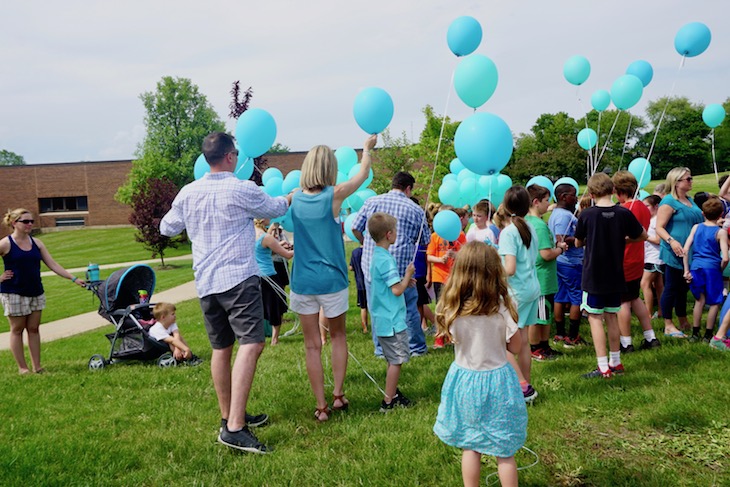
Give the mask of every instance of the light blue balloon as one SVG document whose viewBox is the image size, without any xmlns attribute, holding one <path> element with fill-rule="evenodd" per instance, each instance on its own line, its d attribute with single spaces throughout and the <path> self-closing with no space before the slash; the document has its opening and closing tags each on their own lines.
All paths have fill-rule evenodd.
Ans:
<svg viewBox="0 0 730 487">
<path fill-rule="evenodd" d="M 449 241 L 456 241 L 461 233 L 461 222 L 459 217 L 454 211 L 449 210 L 438 211 L 433 220 L 433 229 L 442 239 Z"/>
<path fill-rule="evenodd" d="M 636 158 L 632 160 L 628 167 L 628 171 L 633 174 L 637 181 L 639 189 L 645 187 L 651 180 L 651 165 L 647 159 L 643 158 Z"/>
<path fill-rule="evenodd" d="M 454 158 L 451 162 L 450 165 L 450 169 L 451 173 L 457 175 L 465 168 L 464 166 L 458 158 Z"/>
<path fill-rule="evenodd" d="M 510 128 L 501 118 L 491 113 L 481 112 L 473 115 L 464 120 L 457 129 L 454 140 L 454 145 L 457 156 L 464 166 L 474 172 L 481 175 L 494 174 L 502 170 L 508 163 L 513 151 L 513 140 Z"/>
<path fill-rule="evenodd" d="M 565 184 L 569 184 L 573 186 L 576 190 L 576 194 L 580 194 L 579 186 L 575 179 L 574 179 L 570 177 L 563 177 L 554 182 L 554 188 L 556 188 L 561 185 Z"/>
<path fill-rule="evenodd" d="M 273 178 L 283 179 L 284 177 L 282 173 L 278 168 L 271 167 L 267 169 L 262 173 L 262 181 L 265 186 L 269 180 Z"/>
<path fill-rule="evenodd" d="M 454 206 L 458 206 L 459 192 L 459 183 L 455 181 L 449 181 L 447 182 L 443 182 L 439 188 L 438 193 L 439 199 L 441 203 Z"/>
<path fill-rule="evenodd" d="M 356 96 L 353 109 L 354 118 L 361 129 L 370 134 L 377 134 L 383 131 L 389 124 L 392 119 L 394 111 L 394 107 L 392 99 L 386 91 L 380 88 L 374 87 L 370 87 L 364 89 Z"/>
<path fill-rule="evenodd" d="M 544 176 L 533 176 L 524 187 L 528 188 L 533 185 L 537 185 L 545 188 L 549 190 L 551 196 L 554 200 L 554 186 L 552 181 L 548 178 Z"/>
<path fill-rule="evenodd" d="M 281 220 L 280 223 L 283 229 L 288 232 L 293 233 L 294 229 L 293 222 L 291 214 L 291 205 Z"/>
<path fill-rule="evenodd" d="M 649 196 L 651 195 L 646 191 L 642 189 L 642 190 L 639 191 L 638 198 L 641 200 L 643 200 Z"/>
<path fill-rule="evenodd" d="M 353 232 L 352 229 L 354 222 L 357 217 L 357 212 L 349 214 L 344 221 L 344 230 L 346 234 L 351 240 L 355 242 L 359 242 Z"/>
<path fill-rule="evenodd" d="M 210 172 L 210 167 L 208 163 L 205 158 L 204 154 L 200 154 L 196 160 L 194 167 L 194 178 L 197 180 L 203 177 L 205 174 Z"/>
<path fill-rule="evenodd" d="M 653 68 L 649 62 L 642 60 L 637 60 L 630 64 L 626 70 L 626 74 L 631 74 L 637 77 L 641 80 L 644 88 L 650 83 L 653 78 Z"/>
<path fill-rule="evenodd" d="M 596 111 L 601 112 L 607 109 L 611 102 L 611 97 L 608 91 L 604 90 L 596 90 L 591 97 L 591 103 L 593 107 Z"/>
<path fill-rule="evenodd" d="M 301 171 L 299 170 L 293 170 L 287 174 L 283 182 L 282 187 L 283 194 L 287 194 L 299 187 L 300 183 Z"/>
<path fill-rule="evenodd" d="M 355 192 L 348 197 L 345 201 L 347 202 L 349 208 L 356 212 L 361 208 L 364 202 L 357 192 Z"/>
<path fill-rule="evenodd" d="M 458 181 L 458 177 L 456 174 L 452 173 L 447 173 L 442 179 L 442 183 L 449 181 L 459 182 Z"/>
<path fill-rule="evenodd" d="M 688 57 L 694 57 L 703 53 L 708 47 L 711 41 L 711 31 L 705 24 L 698 22 L 693 22 L 687 24 L 680 28 L 675 37 L 674 42 L 676 51 L 681 55 Z"/>
<path fill-rule="evenodd" d="M 372 182 L 373 178 L 373 171 L 374 170 L 370 169 L 368 177 L 366 179 L 359 188 L 359 190 L 363 190 L 367 188 L 368 185 Z M 348 179 L 352 179 L 359 172 L 361 167 L 361 162 L 352 167 L 348 175 Z"/>
<path fill-rule="evenodd" d="M 282 196 L 283 192 L 282 189 L 283 183 L 283 179 L 279 178 L 269 178 L 267 182 L 264 184 L 263 189 L 266 194 L 273 197 Z"/>
<path fill-rule="evenodd" d="M 460 171 L 458 175 L 457 176 L 457 181 L 461 182 L 462 181 L 466 179 L 473 179 L 476 180 L 480 176 L 473 172 L 468 169 L 463 169 L 465 170 Z"/>
<path fill-rule="evenodd" d="M 584 128 L 578 133 L 577 140 L 579 144 L 583 149 L 588 150 L 592 149 L 596 145 L 597 141 L 597 134 L 593 129 L 589 128 Z"/>
<path fill-rule="evenodd" d="M 356 151 L 350 147 L 344 146 L 339 148 L 335 152 L 335 157 L 337 158 L 338 166 L 338 171 L 339 171 L 345 174 L 348 174 L 350 170 L 354 165 L 358 163 L 358 157 Z"/>
<path fill-rule="evenodd" d="M 504 192 L 511 187 L 512 187 L 512 180 L 508 175 L 504 174 L 498 174 L 497 177 L 497 188 L 503 192 Z"/>
<path fill-rule="evenodd" d="M 581 85 L 587 80 L 590 74 L 591 68 L 589 61 L 584 56 L 576 55 L 571 57 L 564 63 L 563 72 L 565 79 L 570 83 L 574 85 Z"/>
<path fill-rule="evenodd" d="M 726 115 L 725 109 L 722 105 L 718 104 L 710 104 L 705 107 L 703 111 L 702 117 L 704 122 L 708 127 L 713 128 L 717 127 L 723 122 Z"/>
<path fill-rule="evenodd" d="M 365 188 L 367 189 L 358 190 L 356 194 L 361 198 L 363 202 L 367 201 L 370 198 L 377 195 L 377 193 L 373 190 L 369 188 Z"/>
<path fill-rule="evenodd" d="M 488 57 L 478 54 L 474 54 L 463 59 L 459 64 L 454 74 L 454 86 L 457 93 L 461 100 L 468 106 L 476 109 L 483 105 L 492 95 L 496 89 L 498 81 L 498 72 L 495 63 Z"/>
<path fill-rule="evenodd" d="M 253 158 L 260 156 L 268 151 L 274 143 L 276 137 L 277 129 L 275 121 L 272 115 L 268 112 L 262 109 L 247 109 L 239 118 L 237 122 L 235 134 L 237 141 L 240 146 L 243 153 L 247 156 Z"/>
<path fill-rule="evenodd" d="M 336 184 L 340 184 L 347 181 L 348 179 L 348 177 L 346 173 L 341 173 L 343 172 L 338 171 L 336 180 Z"/>
<path fill-rule="evenodd" d="M 450 50 L 457 56 L 461 57 L 472 53 L 479 45 L 482 39 L 482 29 L 480 24 L 475 18 L 468 16 L 462 16 L 454 20 L 450 25 L 447 32 L 447 43 Z"/>
<path fill-rule="evenodd" d="M 253 174 L 254 168 L 254 163 L 253 159 L 249 157 L 245 158 L 239 157 L 234 173 L 239 180 L 249 180 Z"/>
<path fill-rule="evenodd" d="M 639 78 L 631 74 L 627 74 L 619 77 L 613 84 L 610 91 L 611 97 L 615 106 L 621 110 L 627 110 L 634 106 L 641 98 L 643 91 L 643 84 Z"/>
<path fill-rule="evenodd" d="M 479 194 L 479 187 L 478 180 L 474 178 L 466 178 L 459 183 L 459 191 L 461 200 L 464 203 L 458 206 L 462 206 L 464 204 L 473 205 L 480 199 Z"/>
</svg>

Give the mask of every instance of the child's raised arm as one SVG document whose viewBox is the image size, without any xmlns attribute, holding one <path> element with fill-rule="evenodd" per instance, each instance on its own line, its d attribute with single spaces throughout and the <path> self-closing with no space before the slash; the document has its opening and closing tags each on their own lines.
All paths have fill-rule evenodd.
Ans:
<svg viewBox="0 0 730 487">
<path fill-rule="evenodd" d="M 377 135 L 372 135 L 364 142 L 363 147 L 360 169 L 356 175 L 350 179 L 335 186 L 333 203 L 341 204 L 344 200 L 356 191 L 368 177 L 371 169 L 371 159 L 370 152 L 377 143 Z"/>
</svg>

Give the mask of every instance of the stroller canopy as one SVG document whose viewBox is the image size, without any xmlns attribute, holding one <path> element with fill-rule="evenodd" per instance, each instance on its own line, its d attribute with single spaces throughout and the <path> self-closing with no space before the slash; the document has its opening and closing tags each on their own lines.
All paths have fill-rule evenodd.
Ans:
<svg viewBox="0 0 730 487">
<path fill-rule="evenodd" d="M 155 287 L 156 278 L 154 270 L 150 266 L 143 264 L 137 264 L 130 267 L 118 270 L 112 273 L 101 285 L 98 290 L 98 294 L 100 301 L 100 305 L 99 314 L 108 319 L 108 314 L 117 309 L 123 309 L 130 305 L 139 303 L 139 290 L 146 290 L 151 300 Z"/>
</svg>

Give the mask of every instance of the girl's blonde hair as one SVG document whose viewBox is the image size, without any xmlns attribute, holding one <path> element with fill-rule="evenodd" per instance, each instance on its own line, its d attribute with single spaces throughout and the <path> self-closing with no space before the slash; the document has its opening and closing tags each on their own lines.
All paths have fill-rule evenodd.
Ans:
<svg viewBox="0 0 730 487">
<path fill-rule="evenodd" d="M 300 178 L 300 187 L 305 190 L 323 190 L 326 186 L 335 186 L 337 178 L 337 160 L 333 151 L 328 146 L 322 145 L 318 145 L 311 149 L 305 157 L 302 166 Z"/>
<path fill-rule="evenodd" d="M 498 313 L 502 304 L 506 307 L 514 321 L 518 320 L 517 311 L 510 296 L 505 272 L 502 265 L 501 259 L 494 248 L 482 242 L 472 241 L 460 249 L 449 277 L 443 289 L 436 308 L 436 321 L 439 334 L 447 336 L 453 340 L 450 330 L 451 325 L 457 317 L 472 315 L 492 315 Z"/>
<path fill-rule="evenodd" d="M 509 221 L 510 215 L 505 208 L 503 204 L 500 204 L 497 209 L 492 218 L 493 223 L 495 224 L 500 231 L 505 228 Z"/>
<path fill-rule="evenodd" d="M 12 224 L 16 222 L 22 215 L 27 213 L 32 215 L 33 213 L 31 211 L 24 208 L 15 208 L 17 209 L 10 210 L 6 213 L 3 219 L 3 222 L 8 228 L 13 229 Z"/>
<path fill-rule="evenodd" d="M 679 197 L 676 190 L 676 186 L 678 181 L 687 173 L 691 173 L 690 169 L 686 167 L 676 167 L 671 169 L 667 175 L 665 191 L 668 189 L 671 194 L 675 199 Z"/>
<path fill-rule="evenodd" d="M 265 231 L 267 230 L 265 222 L 267 221 L 264 219 L 254 219 L 254 225 L 255 227 Z"/>
</svg>

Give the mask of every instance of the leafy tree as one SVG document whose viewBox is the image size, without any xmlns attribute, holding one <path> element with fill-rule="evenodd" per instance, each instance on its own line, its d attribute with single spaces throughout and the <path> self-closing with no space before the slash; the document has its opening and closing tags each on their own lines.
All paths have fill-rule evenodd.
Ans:
<svg viewBox="0 0 730 487">
<path fill-rule="evenodd" d="M 636 146 L 637 152 L 644 157 L 648 156 L 656 133 L 656 139 L 650 159 L 652 166 L 652 178 L 656 179 L 665 177 L 668 171 L 675 167 L 688 167 L 694 174 L 703 174 L 712 171 L 711 154 L 707 136 L 711 130 L 702 121 L 703 106 L 691 103 L 687 97 L 674 97 L 670 99 L 663 97 L 648 103 L 646 114 L 653 128 L 641 137 Z M 666 112 L 657 135 L 656 128 L 666 105 Z"/>
<path fill-rule="evenodd" d="M 26 163 L 23 156 L 17 154 L 11 151 L 5 150 L 0 150 L 0 166 L 10 166 L 25 165 Z"/>
<path fill-rule="evenodd" d="M 178 188 L 193 180 L 193 169 L 195 161 L 201 152 L 201 145 L 205 136 L 214 131 L 224 131 L 224 125 L 206 98 L 189 79 L 181 78 L 163 77 L 153 92 L 146 92 L 140 95 L 146 114 L 144 121 L 147 131 L 145 138 L 138 148 L 127 183 L 118 190 L 117 199 L 125 203 L 131 204 L 135 195 L 140 192 L 145 192 L 149 180 L 155 178 L 167 178 Z"/>
<path fill-rule="evenodd" d="M 437 192 L 443 177 L 450 172 L 450 163 L 456 156 L 454 145 L 454 136 L 461 121 L 452 121 L 448 116 L 444 118 L 436 114 L 431 106 L 427 105 L 422 111 L 426 119 L 426 123 L 420 135 L 419 142 L 414 148 L 413 159 L 422 161 L 421 167 L 413 172 L 417 185 L 414 192 L 416 196 L 425 201 L 426 194 L 431 186 L 431 193 L 428 197 L 428 201 L 439 201 Z M 433 174 L 433 186 L 431 184 Z M 443 136 L 441 134 L 443 125 Z"/>
<path fill-rule="evenodd" d="M 370 186 L 376 193 L 381 194 L 390 190 L 392 185 L 392 179 L 395 174 L 400 171 L 412 172 L 415 159 L 413 154 L 417 153 L 417 149 L 408 139 L 404 132 L 399 138 L 392 137 L 389 131 L 385 130 L 381 135 L 381 147 L 373 153 L 373 180 Z"/>
<path fill-rule="evenodd" d="M 716 161 L 718 166 L 718 171 L 727 171 L 730 167 L 730 117 L 727 116 L 720 126 L 716 127 L 714 132 Z M 727 114 L 730 114 L 730 97 L 722 104 Z"/>
<path fill-rule="evenodd" d="M 266 152 L 271 154 L 282 153 L 288 153 L 292 151 L 289 147 L 278 142 L 277 142 Z"/>
<path fill-rule="evenodd" d="M 164 259 L 164 253 L 167 248 L 177 248 L 180 243 L 184 241 L 184 237 L 179 236 L 171 238 L 162 235 L 159 229 L 160 221 L 170 209 L 173 201 L 178 192 L 178 186 L 169 179 L 161 178 L 153 178 L 146 181 L 146 191 L 134 193 L 132 197 L 132 213 L 129 220 L 139 231 L 135 236 L 136 241 L 142 243 L 146 249 L 152 252 L 152 257 L 156 258 L 159 254 L 163 268 L 165 266 Z"/>
<path fill-rule="evenodd" d="M 625 112 L 620 112 L 616 110 L 606 110 L 601 114 L 599 127 L 599 113 L 593 110 L 585 117 L 576 122 L 576 127 L 578 131 L 586 127 L 586 117 L 588 127 L 596 131 L 599 136 L 597 151 L 599 158 L 598 171 L 609 168 L 614 171 L 627 168 L 628 164 L 636 157 L 641 157 L 634 149 L 634 145 L 642 135 L 642 131 L 646 126 L 645 120 L 638 116 Z M 597 150 L 593 148 L 594 158 Z M 608 140 L 609 132 L 612 136 Z"/>
</svg>

